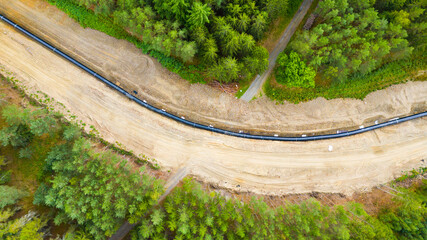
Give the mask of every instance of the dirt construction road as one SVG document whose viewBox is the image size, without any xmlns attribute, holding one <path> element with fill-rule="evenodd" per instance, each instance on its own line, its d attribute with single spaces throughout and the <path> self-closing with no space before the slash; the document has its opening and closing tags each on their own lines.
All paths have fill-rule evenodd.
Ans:
<svg viewBox="0 0 427 240">
<path fill-rule="evenodd" d="M 43 91 L 61 103 L 80 119 L 99 130 L 102 137 L 111 142 L 118 141 L 138 154 L 143 153 L 156 159 L 164 169 L 175 169 L 187 165 L 190 172 L 202 180 L 220 186 L 243 191 L 272 194 L 312 192 L 310 191 L 350 193 L 354 190 L 365 189 L 390 180 L 403 172 L 426 164 L 421 159 L 427 159 L 427 119 L 421 119 L 369 133 L 339 140 L 301 143 L 293 143 L 247 140 L 212 133 L 187 127 L 153 113 L 139 106 L 118 94 L 95 79 L 34 42 L 26 38 L 4 23 L 0 23 L 0 63 L 4 71 L 11 71 L 28 89 L 28 93 L 34 93 L 38 90 Z M 410 87 L 419 88 L 422 83 L 409 83 Z M 328 151 L 329 144 L 333 146 L 333 152 Z"/>
<path fill-rule="evenodd" d="M 337 99 L 328 101 L 322 98 L 296 105 L 289 103 L 278 105 L 264 97 L 247 103 L 234 97 L 201 84 L 190 84 L 186 81 L 165 70 L 154 60 L 126 41 L 115 39 L 97 31 L 83 28 L 65 14 L 42 0 L 0 0 L 0 11 L 12 20 L 24 26 L 46 40 L 57 46 L 61 46 L 62 50 L 84 63 L 110 80 L 119 84 L 130 92 L 134 90 L 138 91 L 138 97 L 157 107 L 162 108 L 193 121 L 227 129 L 241 130 L 271 134 L 301 135 L 310 132 L 331 132 L 335 130 L 362 125 L 370 125 L 376 120 L 382 121 L 398 116 L 408 115 L 416 111 L 427 111 L 427 82 L 421 83 L 409 83 L 391 87 L 383 91 L 378 91 L 368 95 L 364 101 L 351 99 Z"/>
</svg>

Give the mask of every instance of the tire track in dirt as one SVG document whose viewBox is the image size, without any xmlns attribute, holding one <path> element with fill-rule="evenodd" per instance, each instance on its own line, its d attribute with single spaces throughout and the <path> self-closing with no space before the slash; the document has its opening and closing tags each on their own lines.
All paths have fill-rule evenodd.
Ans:
<svg viewBox="0 0 427 240">
<path fill-rule="evenodd" d="M 44 39 L 56 45 L 64 47 L 63 51 L 80 61 L 130 92 L 137 90 L 139 99 L 145 99 L 151 104 L 159 108 L 163 108 L 178 116 L 183 116 L 192 121 L 225 129 L 242 130 L 246 132 L 274 134 L 279 133 L 286 135 L 300 135 L 312 132 L 318 134 L 361 125 L 371 125 L 376 120 L 383 121 L 398 116 L 403 116 L 418 112 L 427 110 L 427 82 L 421 83 L 410 83 L 394 86 L 371 94 L 363 101 L 351 99 L 337 99 L 328 101 L 322 98 L 298 105 L 287 103 L 279 106 L 265 98 L 258 99 L 249 103 L 245 102 L 201 84 L 191 84 L 164 69 L 154 60 L 126 41 L 115 39 L 97 31 L 83 28 L 56 8 L 41 0 L 0 0 L 0 12 L 4 13 L 19 24 L 29 27 L 30 31 L 37 32 Z"/>
<path fill-rule="evenodd" d="M 155 158 L 164 169 L 176 169 L 186 165 L 192 174 L 201 180 L 218 186 L 236 190 L 267 194 L 300 193 L 315 191 L 322 192 L 338 192 L 349 193 L 355 190 L 362 190 L 388 181 L 401 174 L 401 171 L 410 170 L 423 165 L 421 160 L 427 158 L 427 119 L 421 119 L 375 131 L 379 138 L 368 133 L 344 139 L 305 143 L 289 143 L 270 141 L 261 141 L 241 139 L 212 133 L 187 127 L 153 113 L 132 102 L 41 46 L 23 36 L 4 24 L 0 22 L 0 64 L 8 71 L 13 72 L 24 85 L 29 87 L 29 92 L 34 93 L 39 89 L 60 102 L 75 115 L 84 122 L 95 127 L 103 138 L 110 142 L 118 141 L 137 154 L 143 154 Z M 328 151 L 328 145 L 333 145 L 333 152 Z M 423 83 L 411 83 L 415 87 Z M 31 49 L 33 54 L 29 53 L 26 48 Z"/>
</svg>

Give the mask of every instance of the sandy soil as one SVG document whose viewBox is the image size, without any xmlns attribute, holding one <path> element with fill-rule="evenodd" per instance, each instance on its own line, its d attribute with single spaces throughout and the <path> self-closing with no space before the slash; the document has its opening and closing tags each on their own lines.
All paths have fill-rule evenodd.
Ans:
<svg viewBox="0 0 427 240">
<path fill-rule="evenodd" d="M 324 132 L 362 125 L 369 125 L 376 120 L 380 121 L 398 116 L 403 116 L 418 111 L 425 111 L 427 107 L 427 82 L 408 83 L 391 87 L 385 90 L 372 93 L 364 101 L 349 99 L 326 100 L 321 98 L 305 103 L 297 105 L 288 103 L 277 105 L 264 97 L 248 103 L 214 89 L 206 85 L 196 84 L 191 85 L 186 81 L 167 71 L 151 58 L 143 54 L 131 44 L 121 40 L 117 40 L 97 31 L 82 28 L 62 12 L 41 0 L 0 0 L 0 11 L 15 21 L 27 27 L 54 44 L 63 46 L 64 51 L 84 62 L 109 79 L 118 83 L 130 91 L 136 90 L 141 98 L 156 106 L 197 122 L 211 124 L 217 127 L 254 132 L 293 134 L 304 134 L 308 132 Z"/>
<path fill-rule="evenodd" d="M 94 125 L 105 139 L 111 142 L 119 141 L 137 154 L 142 153 L 155 158 L 164 169 L 176 169 L 186 165 L 191 173 L 206 182 L 235 190 L 269 194 L 300 193 L 313 191 L 350 193 L 355 190 L 362 190 L 390 180 L 405 171 L 418 167 L 424 164 L 421 160 L 427 158 L 427 119 L 421 119 L 369 133 L 348 138 L 328 141 L 301 143 L 293 143 L 247 140 L 212 133 L 187 127 L 153 113 L 139 106 L 118 94 L 95 79 L 4 24 L 0 22 L 0 63 L 6 71 L 11 71 L 28 89 L 29 93 L 40 90 L 62 103 L 74 114 L 89 125 Z M 423 83 L 408 83 L 401 94 L 411 100 L 409 90 L 425 87 Z M 399 106 L 405 105 L 396 99 L 392 102 Z M 425 101 L 425 97 L 418 93 L 419 100 Z M 328 151 L 329 144 L 333 146 L 333 152 Z M 386 91 L 398 91 L 396 87 Z M 354 106 L 350 104 L 347 109 Z"/>
</svg>

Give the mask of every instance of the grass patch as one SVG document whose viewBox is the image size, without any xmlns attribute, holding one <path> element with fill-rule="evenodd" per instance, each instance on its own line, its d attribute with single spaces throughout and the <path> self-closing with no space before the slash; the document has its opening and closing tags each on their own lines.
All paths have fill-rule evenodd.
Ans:
<svg viewBox="0 0 427 240">
<path fill-rule="evenodd" d="M 241 86 L 237 93 L 235 95 L 237 98 L 241 98 L 248 89 L 250 87 L 250 83 L 251 82 L 247 83 L 243 86 Z"/>
<path fill-rule="evenodd" d="M 400 177 L 395 179 L 394 182 L 402 182 L 408 179 L 413 179 L 417 177 L 426 173 L 427 173 L 427 168 L 425 167 L 421 167 L 418 169 L 414 169 L 410 171 L 405 173 Z"/>
<path fill-rule="evenodd" d="M 253 81 L 256 77 L 256 76 L 252 78 L 247 78 L 240 82 L 239 83 L 239 89 L 236 93 L 235 95 L 237 98 L 241 98 L 248 89 Z"/>
</svg>

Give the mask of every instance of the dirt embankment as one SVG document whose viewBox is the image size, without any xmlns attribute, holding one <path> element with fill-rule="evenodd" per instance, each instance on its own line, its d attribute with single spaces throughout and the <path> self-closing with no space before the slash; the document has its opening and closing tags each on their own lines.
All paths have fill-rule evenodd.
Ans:
<svg viewBox="0 0 427 240">
<path fill-rule="evenodd" d="M 184 126 L 145 109 L 127 99 L 51 52 L 25 37 L 4 23 L 0 23 L 0 63 L 6 71 L 12 72 L 28 89 L 29 93 L 34 93 L 38 90 L 43 91 L 64 105 L 74 115 L 89 125 L 93 125 L 107 141 L 113 142 L 117 141 L 138 154 L 142 153 L 155 158 L 164 169 L 176 169 L 182 166 L 187 166 L 191 173 L 203 181 L 234 190 L 270 194 L 316 192 L 339 192 L 350 193 L 355 190 L 362 190 L 390 180 L 403 172 L 426 164 L 420 160 L 427 158 L 427 119 L 421 119 L 348 138 L 325 141 L 298 143 L 248 140 L 208 132 Z M 418 83 L 409 83 L 401 95 L 411 99 L 408 89 L 424 86 Z M 343 110 L 347 111 L 354 106 L 350 104 Z M 333 152 L 328 151 L 329 145 L 333 146 Z M 396 105 L 402 104 L 396 99 Z"/>
<path fill-rule="evenodd" d="M 357 126 L 371 124 L 376 120 L 380 121 L 427 109 L 427 82 L 414 82 L 393 86 L 385 90 L 375 92 L 367 96 L 364 101 L 349 99 L 326 100 L 321 98 L 309 102 L 296 105 L 288 103 L 277 105 L 264 97 L 248 103 L 211 88 L 207 85 L 197 84 L 192 85 L 161 67 L 155 60 L 143 54 L 131 44 L 125 41 L 112 38 L 100 32 L 89 29 L 84 29 L 58 9 L 41 0 L 0 0 L 0 10 L 12 19 L 28 28 L 55 45 L 62 46 L 63 50 L 86 64 L 109 79 L 130 91 L 137 91 L 140 98 L 158 107 L 200 123 L 210 124 L 222 128 L 255 132 L 293 134 L 304 134 L 308 132 L 323 132 Z"/>
</svg>

